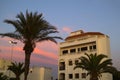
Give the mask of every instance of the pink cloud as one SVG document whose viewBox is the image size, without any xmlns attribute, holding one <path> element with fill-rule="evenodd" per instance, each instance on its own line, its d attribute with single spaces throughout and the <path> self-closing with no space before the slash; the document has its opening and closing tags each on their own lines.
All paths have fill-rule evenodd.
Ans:
<svg viewBox="0 0 120 80">
<path fill-rule="evenodd" d="M 36 47 L 38 47 L 40 49 L 54 53 L 58 53 L 58 44 L 56 44 L 50 41 L 43 41 L 45 42 L 41 42 L 36 45 Z"/>
<path fill-rule="evenodd" d="M 14 40 L 14 39 L 7 37 L 3 37 L 1 38 L 0 36 L 0 41 L 4 41 L 9 42 L 10 40 Z"/>
<path fill-rule="evenodd" d="M 41 62 L 47 64 L 51 64 L 56 65 L 57 64 L 58 54 L 57 56 L 58 50 L 58 45 L 55 44 L 55 43 L 48 41 L 49 42 L 45 41 L 46 42 L 42 42 L 37 44 L 35 49 L 32 55 L 37 55 L 35 54 L 45 57 L 45 60 L 44 58 L 40 58 L 35 56 L 30 56 L 33 57 L 33 63 L 34 61 L 37 62 Z M 24 56 L 23 52 L 24 54 L 23 48 L 23 44 L 19 43 L 13 46 L 12 46 L 8 43 L 7 42 L 11 39 L 7 38 L 4 38 L 0 39 L 0 57 L 8 59 L 10 59 L 12 47 L 13 47 L 13 55 L 14 59 L 12 60 L 20 61 L 24 61 Z"/>
<path fill-rule="evenodd" d="M 35 47 L 34 53 L 37 54 L 50 58 L 57 60 L 58 57 L 57 54 L 56 54 L 49 52 L 36 48 Z"/>
<path fill-rule="evenodd" d="M 68 27 L 63 27 L 62 30 L 67 33 L 73 32 L 72 31 L 72 29 Z"/>
<path fill-rule="evenodd" d="M 57 54 L 47 51 L 42 50 L 37 47 L 35 48 L 33 53 L 41 55 L 46 57 L 51 58 L 56 60 L 58 58 Z M 10 47 L 4 46 L 0 46 L 1 49 L 1 52 L 4 52 L 2 51 L 3 49 L 5 53 L 6 52 L 7 53 L 11 53 L 11 49 L 12 50 Z M 13 52 L 15 53 L 19 52 L 24 53 L 24 50 L 23 52 L 22 47 L 17 47 L 17 46 L 13 48 Z"/>
<path fill-rule="evenodd" d="M 15 48 L 14 47 L 12 52 L 12 48 L 11 47 L 6 47 L 6 46 L 0 46 L 0 49 L 1 49 L 0 57 L 2 58 L 8 59 L 11 60 L 11 57 L 15 60 L 19 59 L 19 61 L 23 60 L 23 56 L 24 54 L 20 54 L 24 52 L 21 50 L 21 48 L 17 48 L 16 46 Z M 11 56 L 12 55 L 12 56 Z"/>
<path fill-rule="evenodd" d="M 14 53 L 19 52 L 23 52 L 22 47 L 16 46 L 11 47 L 9 46 L 0 46 L 1 52 L 3 52 L 11 53 L 11 51 L 16 52 Z M 8 51 L 9 52 L 7 52 L 7 51 Z"/>
<path fill-rule="evenodd" d="M 57 65 L 57 60 L 50 60 L 52 59 L 49 60 L 45 58 L 38 58 L 40 57 L 31 56 L 31 64 L 37 63 L 38 64 L 45 63 L 43 64 L 48 64 Z M 12 60 L 13 61 L 24 62 L 24 54 L 18 53 L 13 53 Z M 11 60 L 11 54 L 9 53 L 3 53 L 1 57 L 1 54 L 0 57 L 5 58 L 3 59 Z M 34 54 L 33 53 L 33 55 L 34 55 Z"/>
</svg>

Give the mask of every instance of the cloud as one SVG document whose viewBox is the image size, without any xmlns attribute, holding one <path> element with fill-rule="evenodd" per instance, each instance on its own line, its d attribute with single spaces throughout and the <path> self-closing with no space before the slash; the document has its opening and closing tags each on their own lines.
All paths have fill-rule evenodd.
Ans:
<svg viewBox="0 0 120 80">
<path fill-rule="evenodd" d="M 67 33 L 73 32 L 72 31 L 72 29 L 68 27 L 63 27 L 62 30 Z"/>
<path fill-rule="evenodd" d="M 52 53 L 56 53 L 54 54 L 58 53 L 58 44 L 53 43 L 55 42 L 47 41 L 43 41 L 45 42 L 41 42 L 36 45 L 36 47 L 45 51 L 48 51 Z"/>
<path fill-rule="evenodd" d="M 37 44 L 35 50 L 34 48 L 34 52 L 33 52 L 31 57 L 33 58 L 31 59 L 33 63 L 34 62 L 49 64 L 55 65 L 57 64 L 58 54 L 57 55 L 58 51 L 58 45 L 54 43 L 49 41 L 44 41 L 46 42 L 42 42 Z M 14 56 L 13 60 L 20 61 L 24 61 L 24 57 L 23 44 L 21 46 L 21 43 L 15 44 L 17 45 L 12 46 L 8 43 L 7 43 L 9 40 L 9 38 L 4 38 L 6 39 L 2 38 L 4 39 L 0 39 L 0 51 L 1 49 L 0 53 L 0 57 L 7 59 L 11 59 L 10 58 L 12 51 L 13 48 L 13 58 Z"/>
<path fill-rule="evenodd" d="M 33 54 L 37 54 L 41 55 L 45 57 L 51 58 L 56 60 L 58 58 L 57 54 L 47 51 L 42 50 L 37 47 L 34 49 L 34 50 Z M 23 52 L 22 47 L 17 46 L 12 49 L 12 48 L 5 46 L 0 46 L 1 52 L 1 53 L 5 52 L 3 53 L 11 53 L 11 52 L 15 53 L 20 52 L 20 53 L 24 53 L 24 50 Z M 13 50 L 13 51 L 12 52 L 12 50 Z"/>
<path fill-rule="evenodd" d="M 34 53 L 37 54 L 50 58 L 57 60 L 58 57 L 57 54 L 56 54 L 46 51 L 36 48 L 35 47 Z"/>
<path fill-rule="evenodd" d="M 13 40 L 11 38 L 7 37 L 0 37 L 0 40 L 2 41 L 6 41 Z"/>
<path fill-rule="evenodd" d="M 18 47 L 13 48 L 11 47 L 4 46 L 0 46 L 1 51 L 0 54 L 1 59 L 2 58 L 11 60 L 11 58 L 15 60 L 19 59 L 17 60 L 22 61 L 23 61 L 23 60 L 24 56 L 23 58 L 24 54 L 20 54 L 23 53 L 22 49 Z"/>
</svg>

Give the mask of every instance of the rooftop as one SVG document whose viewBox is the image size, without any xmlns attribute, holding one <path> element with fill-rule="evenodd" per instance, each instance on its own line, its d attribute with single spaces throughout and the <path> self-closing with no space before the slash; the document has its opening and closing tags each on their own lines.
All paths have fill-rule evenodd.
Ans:
<svg viewBox="0 0 120 80">
<path fill-rule="evenodd" d="M 85 36 L 90 35 L 106 35 L 100 32 L 84 32 L 83 30 L 79 30 L 77 31 L 71 32 L 70 35 L 64 40 L 75 39 L 76 38 Z"/>
</svg>

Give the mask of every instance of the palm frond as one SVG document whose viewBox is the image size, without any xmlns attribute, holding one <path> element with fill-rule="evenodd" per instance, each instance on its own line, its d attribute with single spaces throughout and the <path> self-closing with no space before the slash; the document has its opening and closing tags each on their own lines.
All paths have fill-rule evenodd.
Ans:
<svg viewBox="0 0 120 80">
<path fill-rule="evenodd" d="M 111 66 L 107 66 L 103 68 L 100 72 L 101 73 L 109 73 L 113 74 L 117 72 L 117 69 L 115 67 Z"/>
<path fill-rule="evenodd" d="M 80 63 L 76 64 L 76 66 L 74 68 L 74 69 L 79 68 L 83 68 L 82 63 Z"/>
<path fill-rule="evenodd" d="M 109 65 L 112 65 L 112 59 L 109 59 L 105 60 L 99 64 L 98 68 L 100 71 L 100 69 L 105 67 Z"/>
<path fill-rule="evenodd" d="M 17 31 L 20 33 L 22 33 L 23 29 L 20 24 L 19 20 L 7 20 L 7 19 L 3 21 L 6 23 L 14 25 L 13 26 L 16 30 Z"/>
<path fill-rule="evenodd" d="M 51 41 L 56 43 L 58 42 L 54 39 L 63 39 L 61 37 L 53 36 L 55 37 L 50 37 L 46 36 L 48 37 L 41 37 L 36 40 L 36 42 L 41 42 L 46 40 Z"/>
<path fill-rule="evenodd" d="M 8 76 L 3 74 L 4 73 L 0 73 L 0 80 L 9 80 Z"/>
<path fill-rule="evenodd" d="M 15 17 L 19 19 L 18 22 L 19 20 L 19 24 L 21 24 L 21 27 L 25 27 L 23 26 L 27 24 L 26 21 L 26 19 L 23 13 L 21 11 L 20 14 L 19 14 Z"/>
<path fill-rule="evenodd" d="M 96 53 L 94 54 L 89 54 L 85 53 L 85 56 L 82 56 L 79 58 L 81 62 L 80 62 L 76 65 L 74 69 L 79 68 L 81 68 L 87 70 L 87 74 L 91 76 L 91 77 L 100 78 L 102 73 L 113 73 L 111 72 L 115 71 L 114 67 L 110 66 L 112 65 L 112 59 L 108 59 L 106 55 L 102 54 L 97 55 Z"/>
<path fill-rule="evenodd" d="M 1 37 L 9 37 L 14 39 L 21 40 L 22 39 L 20 35 L 13 33 L 3 33 L 5 34 L 0 34 Z"/>
<path fill-rule="evenodd" d="M 20 75 L 24 72 L 24 64 L 19 62 L 20 63 L 14 62 L 13 61 L 9 67 L 8 65 L 8 70 L 12 71 L 15 75 L 19 76 Z"/>
</svg>

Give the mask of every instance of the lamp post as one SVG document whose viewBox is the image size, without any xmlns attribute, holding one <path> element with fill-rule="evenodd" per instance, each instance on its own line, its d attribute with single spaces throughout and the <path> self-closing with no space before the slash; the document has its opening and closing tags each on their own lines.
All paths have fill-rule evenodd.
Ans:
<svg viewBox="0 0 120 80">
<path fill-rule="evenodd" d="M 12 47 L 11 48 L 11 55 L 10 59 L 12 62 L 13 52 L 13 46 L 18 43 L 15 41 L 10 40 L 9 43 L 10 43 Z"/>
<path fill-rule="evenodd" d="M 17 45 L 17 42 L 15 41 L 10 40 L 9 42 L 11 45 L 11 54 L 10 59 L 12 63 L 13 52 L 13 48 L 16 43 Z M 9 77 L 11 77 L 11 71 L 9 71 Z"/>
</svg>

